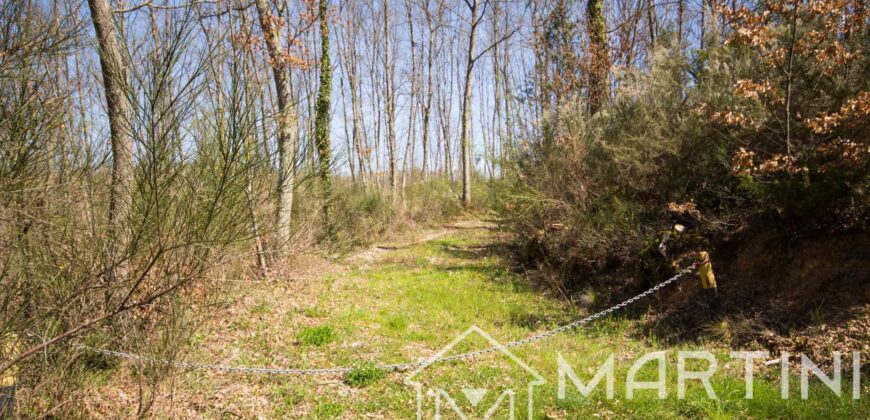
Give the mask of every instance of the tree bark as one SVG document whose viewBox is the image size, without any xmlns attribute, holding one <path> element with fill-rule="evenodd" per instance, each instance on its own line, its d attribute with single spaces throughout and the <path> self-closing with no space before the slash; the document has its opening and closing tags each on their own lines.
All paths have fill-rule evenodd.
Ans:
<svg viewBox="0 0 870 420">
<path fill-rule="evenodd" d="M 339 32 L 342 36 L 342 44 L 340 50 L 343 54 L 342 64 L 347 79 L 351 102 L 352 122 L 352 143 L 356 156 L 359 178 L 363 185 L 367 184 L 366 175 L 366 166 L 367 160 L 365 151 L 368 147 L 368 142 L 362 137 L 360 101 L 360 90 L 358 80 L 359 76 L 358 71 L 358 61 L 356 49 L 357 35 L 359 29 L 359 25 L 358 21 L 354 20 L 347 23 L 344 31 Z M 352 161 L 353 157 L 349 154 L 347 160 Z"/>
<path fill-rule="evenodd" d="M 603 105 L 608 95 L 609 73 L 610 63 L 608 53 L 604 9 L 603 0 L 588 0 L 587 7 L 587 26 L 592 58 L 589 75 L 589 109 L 591 114 L 595 114 Z"/>
<path fill-rule="evenodd" d="M 682 48 L 683 36 L 684 16 L 685 4 L 685 0 L 678 0 L 677 9 L 678 7 L 677 18 L 677 27 L 678 25 L 677 34 L 678 38 L 679 48 Z"/>
<path fill-rule="evenodd" d="M 423 161 L 421 170 L 423 177 L 426 177 L 429 169 L 429 149 L 430 123 L 433 92 L 433 75 L 435 31 L 433 27 L 432 14 L 428 2 L 425 5 L 425 13 L 428 30 L 427 69 L 427 82 L 425 102 L 423 106 L 422 127 L 422 157 Z"/>
<path fill-rule="evenodd" d="M 788 49 L 788 55 L 786 87 L 785 109 L 786 135 L 786 146 L 787 156 L 791 158 L 791 116 L 792 94 L 793 84 L 794 64 L 794 60 L 796 41 L 797 19 L 796 15 L 797 11 L 793 10 L 794 15 L 790 24 L 790 41 Z"/>
<path fill-rule="evenodd" d="M 390 23 L 389 0 L 384 3 L 384 14 L 383 25 L 385 41 L 384 53 L 385 61 L 385 94 L 387 121 L 387 134 L 389 161 L 389 182 L 393 204 L 397 203 L 399 198 L 397 166 L 396 133 L 396 118 L 395 113 L 396 109 L 395 94 L 395 66 L 393 61 L 392 40 L 392 36 L 390 30 Z"/>
<path fill-rule="evenodd" d="M 407 173 L 409 168 L 413 175 L 414 167 L 413 161 L 414 157 L 413 148 L 415 141 L 416 100 L 417 96 L 417 65 L 416 46 L 413 22 L 413 9 L 410 0 L 406 0 L 407 14 L 409 29 L 409 37 L 411 49 L 411 91 L 409 97 L 410 105 L 408 135 L 404 153 L 403 166 L 401 180 L 401 194 L 403 206 L 404 204 L 405 191 L 407 180 Z"/>
<path fill-rule="evenodd" d="M 479 4 L 479 0 L 471 0 L 469 7 L 471 15 L 468 47 L 461 113 L 461 138 L 460 142 L 463 185 L 462 203 L 465 208 L 469 207 L 471 203 L 471 174 L 472 170 L 471 163 L 471 123 L 470 106 L 472 93 L 471 88 L 471 82 L 475 60 L 476 41 L 477 29 L 481 19 L 478 18 Z"/>
<path fill-rule="evenodd" d="M 117 261 L 121 252 L 125 252 L 129 242 L 129 235 L 126 228 L 130 217 L 132 205 L 133 163 L 132 108 L 128 95 L 129 85 L 129 74 L 115 26 L 112 9 L 107 0 L 89 0 L 88 2 L 99 47 L 99 55 L 106 100 L 110 131 L 110 142 L 113 161 L 108 219 L 110 235 L 108 276 L 110 280 L 127 277 L 127 264 Z"/>
<path fill-rule="evenodd" d="M 278 108 L 277 120 L 279 163 L 279 175 L 278 188 L 279 198 L 277 214 L 277 227 L 280 251 L 286 251 L 291 237 L 291 223 L 295 174 L 294 169 L 296 153 L 296 122 L 295 111 L 291 97 L 289 78 L 287 72 L 286 59 L 280 39 L 278 27 L 276 23 L 277 17 L 271 13 L 267 0 L 256 0 L 256 5 L 270 60 L 270 65 L 275 83 Z"/>
<path fill-rule="evenodd" d="M 343 122 L 343 127 L 345 138 L 345 151 L 349 168 L 352 183 L 356 183 L 356 166 L 354 158 L 355 143 L 356 139 L 351 136 L 350 126 L 350 122 L 348 118 L 347 102 L 346 95 L 347 88 L 344 84 L 347 78 L 347 74 L 344 68 L 343 61 L 339 58 L 339 70 L 342 75 L 340 90 Z"/>
<path fill-rule="evenodd" d="M 657 31 L 657 19 L 654 0 L 647 0 L 647 7 L 648 29 L 650 40 L 650 47 L 647 51 L 651 52 L 653 51 L 656 43 Z"/>
<path fill-rule="evenodd" d="M 332 71 L 329 52 L 330 45 L 329 40 L 329 29 L 327 17 L 327 0 L 319 0 L 318 15 L 320 28 L 321 44 L 320 75 L 320 83 L 315 112 L 315 140 L 319 156 L 319 173 L 325 201 L 323 207 L 323 211 L 328 232 L 332 233 L 330 226 L 329 211 L 332 192 L 330 136 L 330 103 L 332 87 Z"/>
</svg>

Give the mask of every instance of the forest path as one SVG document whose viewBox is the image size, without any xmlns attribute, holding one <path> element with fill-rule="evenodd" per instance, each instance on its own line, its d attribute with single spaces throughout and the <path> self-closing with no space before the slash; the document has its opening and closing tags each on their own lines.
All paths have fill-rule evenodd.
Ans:
<svg viewBox="0 0 870 420">
<path fill-rule="evenodd" d="M 322 261 L 287 281 L 253 282 L 240 286 L 228 307 L 215 313 L 210 323 L 198 331 L 184 359 L 202 363 L 257 367 L 314 368 L 397 363 L 427 359 L 473 325 L 503 343 L 531 336 L 577 319 L 586 313 L 543 295 L 511 270 L 503 256 L 503 237 L 488 224 L 464 222 L 421 232 L 395 244 L 380 244 L 337 262 Z M 728 361 L 727 349 L 719 349 L 720 373 L 713 381 L 719 400 L 710 400 L 696 380 L 689 387 L 687 399 L 677 400 L 673 388 L 669 400 L 659 401 L 653 391 L 643 391 L 631 401 L 624 397 L 626 371 L 637 357 L 661 347 L 637 336 L 634 321 L 617 316 L 596 321 L 584 329 L 567 331 L 536 343 L 513 348 L 511 352 L 547 379 L 534 398 L 536 418 L 585 418 L 593 415 L 610 418 L 751 417 L 802 417 L 811 410 L 822 417 L 848 417 L 867 408 L 867 399 L 854 403 L 847 395 L 841 400 L 779 400 L 778 370 L 756 373 L 755 400 L 744 400 L 743 361 Z M 413 418 L 416 410 L 414 389 L 402 381 L 408 373 L 393 373 L 384 377 L 364 368 L 356 376 L 273 376 L 205 371 L 180 372 L 159 390 L 161 394 L 154 412 L 160 417 L 323 418 Z M 497 352 L 474 360 L 433 365 L 426 370 L 426 384 L 467 389 L 498 389 L 527 382 L 528 374 Z M 109 380 L 96 381 L 88 396 L 93 416 L 117 417 L 121 413 L 135 414 L 137 381 L 123 368 Z M 591 398 L 583 398 L 569 380 L 566 398 L 558 398 L 558 357 L 563 357 L 582 380 L 588 381 L 610 353 L 616 355 L 616 398 L 608 399 L 601 384 Z M 490 344 L 475 334 L 447 354 L 483 348 Z M 675 384 L 675 351 L 668 352 L 668 382 Z M 485 393 L 480 407 L 491 407 L 499 393 Z M 466 412 L 476 412 L 466 399 L 459 402 Z M 525 418 L 525 405 L 517 403 L 518 418 Z M 646 379 L 655 372 L 653 364 L 643 370 Z M 816 393 L 824 397 L 832 394 L 821 390 Z M 462 398 L 462 390 L 450 394 Z"/>
</svg>

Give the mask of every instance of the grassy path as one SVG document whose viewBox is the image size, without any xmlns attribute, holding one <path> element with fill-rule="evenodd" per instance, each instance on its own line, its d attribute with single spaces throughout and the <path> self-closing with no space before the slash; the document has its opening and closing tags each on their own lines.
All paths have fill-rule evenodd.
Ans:
<svg viewBox="0 0 870 420">
<path fill-rule="evenodd" d="M 236 303 L 194 339 L 194 350 L 187 358 L 209 363 L 285 367 L 315 367 L 393 363 L 427 358 L 474 324 L 501 342 L 513 341 L 562 324 L 584 315 L 530 289 L 507 269 L 492 244 L 495 234 L 482 229 L 458 230 L 412 246 L 381 252 L 365 258 L 350 259 L 346 266 L 321 266 L 314 274 L 287 286 L 266 283 L 246 288 Z M 791 379 L 792 398 L 785 401 L 779 398 L 779 368 L 757 367 L 753 401 L 744 399 L 743 361 L 729 359 L 726 348 L 716 350 L 719 368 L 712 382 L 718 399 L 709 399 L 699 381 L 690 381 L 686 399 L 677 399 L 676 349 L 666 349 L 667 399 L 659 400 L 654 390 L 640 390 L 631 400 L 625 397 L 626 370 L 640 355 L 659 349 L 654 340 L 639 340 L 633 336 L 633 321 L 611 317 L 585 329 L 561 334 L 536 344 L 517 348 L 513 352 L 548 381 L 534 392 L 534 418 L 677 418 L 688 417 L 715 418 L 747 417 L 760 418 L 867 418 L 870 414 L 867 391 L 858 402 L 851 399 L 851 381 L 843 381 L 843 398 L 838 398 L 814 380 L 810 400 L 800 400 L 800 381 Z M 298 378 L 182 371 L 173 381 L 175 392 L 156 408 L 158 416 L 272 418 L 413 418 L 416 408 L 415 390 L 404 382 L 405 373 L 382 375 L 363 369 L 351 378 Z M 508 358 L 496 353 L 475 361 L 432 365 L 418 377 L 427 387 L 444 388 L 471 418 L 478 418 L 506 388 L 525 390 L 530 375 Z M 607 399 L 603 381 L 589 399 L 582 396 L 568 379 L 564 399 L 559 397 L 558 355 L 587 383 L 612 352 L 615 359 L 615 397 Z M 131 396 L 118 391 L 117 379 L 102 386 L 103 404 L 120 403 Z M 472 334 L 451 352 L 488 346 L 480 335 Z M 476 411 L 464 396 L 462 389 L 486 389 Z M 516 394 L 518 418 L 526 418 L 526 394 Z M 656 377 L 655 364 L 648 364 L 638 379 L 651 380 Z M 424 403 L 430 411 L 434 400 L 426 397 Z M 704 363 L 688 366 L 703 370 Z M 504 418 L 502 409 L 494 418 Z"/>
</svg>

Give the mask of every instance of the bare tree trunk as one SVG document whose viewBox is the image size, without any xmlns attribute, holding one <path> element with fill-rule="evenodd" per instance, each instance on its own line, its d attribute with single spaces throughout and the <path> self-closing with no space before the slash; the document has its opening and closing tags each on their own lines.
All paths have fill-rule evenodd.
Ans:
<svg viewBox="0 0 870 420">
<path fill-rule="evenodd" d="M 647 0 L 647 7 L 648 29 L 650 40 L 650 46 L 648 49 L 649 52 L 652 52 L 656 43 L 657 27 L 657 19 L 655 7 L 655 2 L 652 0 Z"/>
<path fill-rule="evenodd" d="M 268 263 L 260 231 L 259 222 L 256 210 L 253 183 L 254 174 L 249 169 L 246 179 L 245 191 L 247 204 L 250 217 L 250 228 L 254 241 L 257 264 L 260 274 L 265 276 L 268 272 Z M 250 65 L 243 66 L 248 77 L 253 81 L 259 99 L 261 112 L 264 109 L 263 85 L 258 73 L 252 49 L 248 49 L 247 53 Z M 218 85 L 218 98 L 221 98 L 222 84 L 222 68 L 224 49 L 224 44 L 220 43 L 217 64 L 214 76 Z M 255 126 L 249 142 L 245 148 L 247 153 L 256 155 L 259 149 L 256 145 L 257 141 L 257 130 Z M 243 27 L 247 27 L 247 13 L 241 13 L 241 22 Z M 263 125 L 263 143 L 266 144 L 266 129 Z M 230 14 L 230 25 L 232 31 L 236 29 Z M 252 108 L 249 112 L 256 115 L 256 110 Z M 249 74 L 252 65 L 253 71 Z M 209 33 L 203 28 L 205 34 Z M 222 32 L 218 27 L 218 33 Z M 270 156 L 267 152 L 264 156 Z"/>
<path fill-rule="evenodd" d="M 444 158 L 443 160 L 445 176 L 453 182 L 454 176 L 452 156 L 450 114 L 449 112 L 451 99 L 452 73 L 446 70 L 447 65 L 443 65 L 442 72 L 444 78 L 439 85 L 439 121 L 441 129 L 441 139 L 443 143 Z M 447 74 L 450 74 L 450 80 L 447 79 Z"/>
<path fill-rule="evenodd" d="M 359 101 L 359 95 L 358 86 L 355 84 L 356 76 L 355 74 L 349 77 L 349 82 L 351 97 L 351 103 L 353 118 L 353 136 L 357 154 L 360 179 L 364 185 L 366 182 L 366 168 L 371 174 L 371 165 L 368 153 L 368 139 L 361 134 L 361 113 Z M 356 68 L 351 71 L 356 72 Z"/>
<path fill-rule="evenodd" d="M 126 229 L 132 206 L 133 160 L 133 142 L 131 121 L 132 115 L 132 106 L 128 98 L 129 80 L 128 72 L 113 18 L 113 12 L 107 0 L 89 0 L 88 2 L 99 46 L 99 55 L 105 92 L 110 129 L 110 141 L 113 160 L 110 198 L 108 219 L 110 232 L 109 259 L 109 268 L 108 272 L 110 280 L 127 277 L 127 264 L 115 261 L 128 245 L 129 235 Z"/>
<path fill-rule="evenodd" d="M 505 48 L 504 58 L 501 71 L 505 118 L 504 117 L 505 133 L 505 137 L 503 143 L 504 157 L 506 160 L 512 158 L 513 154 L 513 129 L 514 131 L 512 115 L 514 111 L 511 106 L 510 91 L 510 82 L 508 79 L 509 60 L 510 56 Z"/>
<path fill-rule="evenodd" d="M 495 50 L 493 60 L 493 89 L 494 95 L 493 128 L 496 132 L 497 142 L 494 138 L 493 145 L 494 149 L 498 143 L 498 155 L 502 160 L 504 157 L 504 138 L 502 108 L 502 85 L 498 55 L 498 51 Z"/>
<path fill-rule="evenodd" d="M 700 34 L 699 41 L 699 49 L 704 50 L 704 41 L 706 34 L 706 28 L 707 12 L 706 14 L 707 8 L 705 0 L 701 0 L 700 4 L 701 10 Z"/>
<path fill-rule="evenodd" d="M 343 60 L 339 59 L 339 68 L 342 75 L 341 88 L 341 99 L 343 126 L 345 141 L 345 151 L 352 183 L 356 183 L 356 166 L 354 158 L 354 151 L 356 147 L 355 143 L 356 139 L 352 137 L 349 129 L 350 123 L 348 119 L 348 113 L 346 101 L 346 91 L 347 89 L 344 84 L 347 76 L 343 63 Z"/>
<path fill-rule="evenodd" d="M 496 46 L 493 51 L 492 64 L 494 102 L 493 111 L 493 128 L 495 135 L 492 145 L 494 152 L 497 146 L 499 159 L 503 161 L 504 157 L 504 137 L 502 107 L 502 85 L 501 63 L 499 53 L 499 48 Z M 500 37 L 499 20 L 502 11 L 497 4 L 493 11 L 493 30 L 494 38 Z M 493 160 L 497 156 L 493 152 Z"/>
<path fill-rule="evenodd" d="M 280 41 L 279 29 L 276 24 L 276 16 L 271 13 L 267 0 L 256 0 L 256 5 L 270 60 L 277 96 L 278 113 L 277 117 L 279 164 L 279 178 L 278 185 L 279 199 L 277 213 L 277 226 L 280 251 L 286 251 L 291 237 L 291 222 L 295 176 L 294 170 L 296 151 L 296 118 L 295 111 L 292 101 L 284 51 Z"/>
<path fill-rule="evenodd" d="M 406 0 L 407 14 L 409 29 L 409 37 L 411 49 L 411 91 L 409 96 L 410 102 L 408 136 L 404 154 L 401 184 L 401 196 L 404 207 L 404 201 L 407 178 L 407 173 L 409 169 L 413 172 L 414 167 L 413 162 L 414 157 L 413 150 L 415 130 L 416 107 L 417 89 L 417 65 L 416 46 L 413 22 L 413 12 L 410 0 Z M 409 159 L 411 163 L 409 166 Z"/>
<path fill-rule="evenodd" d="M 350 92 L 352 119 L 352 143 L 356 155 L 359 178 L 363 185 L 367 183 L 366 176 L 366 163 L 367 161 L 365 151 L 368 147 L 368 142 L 362 136 L 359 83 L 358 60 L 356 46 L 359 24 L 357 20 L 352 20 L 346 23 L 344 30 L 339 32 L 342 36 L 342 48 L 338 49 L 343 53 L 343 59 L 340 64 L 341 64 L 345 72 Z M 349 154 L 347 160 L 352 161 L 353 157 Z"/>
<path fill-rule="evenodd" d="M 472 151 L 471 142 L 471 121 L 470 108 L 472 91 L 471 90 L 471 84 L 473 73 L 473 67 L 476 59 L 475 57 L 477 28 L 480 22 L 478 17 L 479 5 L 479 0 L 471 0 L 469 7 L 471 15 L 467 57 L 463 91 L 463 98 L 461 112 L 461 138 L 460 143 L 461 151 L 463 186 L 462 202 L 464 207 L 469 207 L 471 203 L 471 174 L 472 170 L 471 155 Z"/>
<path fill-rule="evenodd" d="M 546 69 L 546 65 L 540 52 L 543 46 L 538 43 L 544 38 L 539 15 L 539 9 L 543 0 L 537 0 L 531 3 L 533 6 L 531 18 L 532 26 L 533 30 L 532 35 L 535 43 L 534 66 L 534 75 L 535 81 L 534 85 L 536 101 L 535 112 L 535 119 L 540 120 L 543 115 L 544 110 L 549 108 L 547 90 L 548 81 L 545 76 Z"/>
<path fill-rule="evenodd" d="M 422 126 L 422 174 L 424 177 L 428 174 L 429 156 L 430 123 L 433 92 L 433 71 L 435 44 L 435 32 L 433 24 L 431 11 L 428 2 L 425 5 L 425 13 L 428 30 L 427 69 L 427 80 L 426 95 L 424 104 Z"/>
<path fill-rule="evenodd" d="M 383 8 L 384 17 L 383 19 L 384 39 L 385 69 L 385 95 L 388 133 L 387 134 L 389 161 L 389 181 L 393 203 L 397 203 L 399 198 L 397 166 L 396 133 L 396 121 L 395 82 L 395 65 L 393 61 L 392 38 L 390 30 L 390 20 L 389 1 L 385 1 Z"/>
<path fill-rule="evenodd" d="M 677 21 L 678 31 L 677 29 L 678 42 L 681 47 L 683 39 L 684 14 L 685 4 L 685 0 L 679 0 L 677 5 L 678 9 L 677 16 Z"/>
<path fill-rule="evenodd" d="M 796 42 L 797 16 L 793 16 L 790 27 L 790 41 L 788 53 L 785 106 L 786 138 L 786 146 L 787 156 L 791 157 L 791 115 L 792 95 L 793 85 L 794 63 L 794 58 Z M 796 15 L 796 11 L 792 12 Z"/>
</svg>

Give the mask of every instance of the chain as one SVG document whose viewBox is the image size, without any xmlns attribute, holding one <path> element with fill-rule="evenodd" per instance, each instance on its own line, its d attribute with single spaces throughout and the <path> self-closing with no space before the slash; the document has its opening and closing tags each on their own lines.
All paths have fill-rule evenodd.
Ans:
<svg viewBox="0 0 870 420">
<path fill-rule="evenodd" d="M 685 275 L 695 270 L 700 264 L 696 262 L 670 278 L 639 294 L 604 310 L 556 328 L 519 340 L 483 349 L 430 360 L 382 365 L 376 367 L 381 370 L 392 372 L 404 371 L 430 364 L 473 359 L 483 355 L 539 341 L 571 329 L 584 325 L 627 307 L 679 280 Z M 92 352 L 130 360 L 150 363 L 171 365 L 184 369 L 207 370 L 223 372 L 230 372 L 273 375 L 339 375 L 354 371 L 355 367 L 318 368 L 312 369 L 290 368 L 272 368 L 220 365 L 170 360 L 149 356 L 128 353 L 79 345 L 78 347 Z"/>
</svg>

